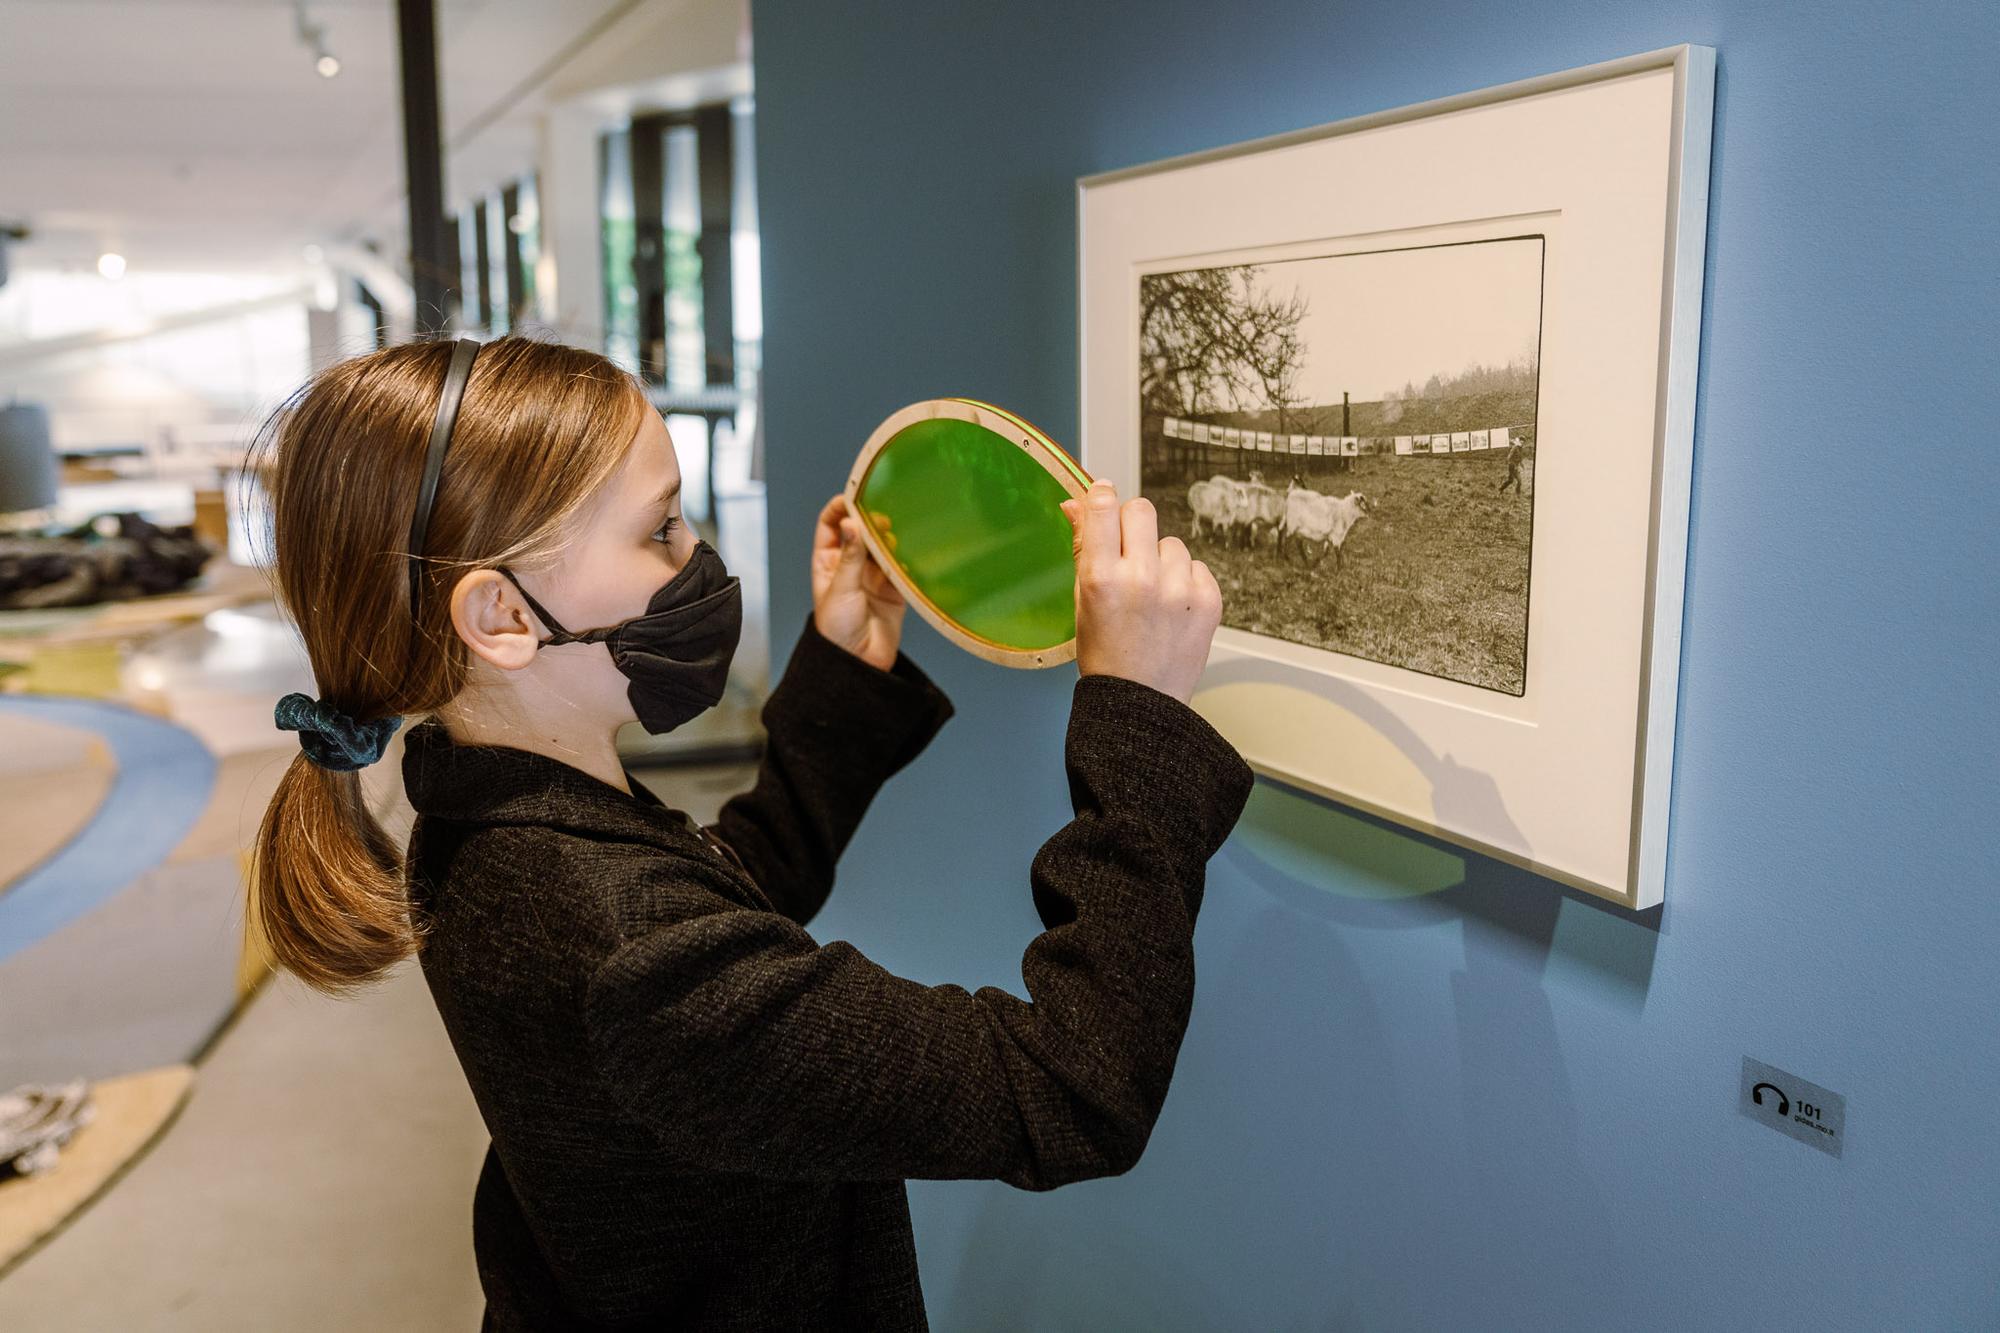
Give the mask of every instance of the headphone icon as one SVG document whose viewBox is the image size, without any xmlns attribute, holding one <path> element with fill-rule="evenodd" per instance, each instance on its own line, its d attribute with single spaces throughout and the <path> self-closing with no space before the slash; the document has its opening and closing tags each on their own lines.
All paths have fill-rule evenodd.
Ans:
<svg viewBox="0 0 2000 1333">
<path fill-rule="evenodd" d="M 1774 1084 L 1767 1082 L 1761 1082 L 1753 1086 L 1752 1091 L 1753 1102 L 1759 1105 L 1764 1105 L 1763 1090 L 1768 1088 L 1778 1096 L 1777 1114 L 1783 1116 L 1789 1113 L 1789 1100 L 1783 1091 Z"/>
</svg>

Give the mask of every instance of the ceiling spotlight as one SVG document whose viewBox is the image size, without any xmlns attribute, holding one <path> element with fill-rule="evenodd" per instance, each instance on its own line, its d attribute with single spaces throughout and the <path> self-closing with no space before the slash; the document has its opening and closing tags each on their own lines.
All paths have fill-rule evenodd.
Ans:
<svg viewBox="0 0 2000 1333">
<path fill-rule="evenodd" d="M 127 265 L 124 256 L 115 252 L 108 251 L 101 254 L 97 261 L 97 269 L 103 278 L 115 280 L 122 277 L 126 270 Z"/>
<path fill-rule="evenodd" d="M 307 243 L 302 250 L 302 258 L 308 265 L 317 265 L 323 262 L 324 254 L 322 247 L 316 244 Z"/>
<path fill-rule="evenodd" d="M 340 73 L 342 63 L 329 50 L 326 43 L 324 26 L 310 17 L 307 7 L 307 0 L 295 0 L 295 16 L 296 34 L 299 41 L 311 50 L 315 58 L 315 69 L 322 78 L 331 79 Z"/>
</svg>

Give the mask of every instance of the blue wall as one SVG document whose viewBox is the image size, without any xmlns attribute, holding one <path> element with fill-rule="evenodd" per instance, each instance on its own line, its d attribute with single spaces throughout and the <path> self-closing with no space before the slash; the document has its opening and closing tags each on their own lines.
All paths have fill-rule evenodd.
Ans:
<svg viewBox="0 0 2000 1333">
<path fill-rule="evenodd" d="M 1073 179 L 1081 175 L 1691 40 L 1719 48 L 1720 68 L 1673 838 L 1665 912 L 1635 919 L 1476 857 L 1265 785 L 1212 871 L 1197 941 L 1200 992 L 1175 1084 L 1147 1157 L 1130 1175 L 1037 1196 L 978 1181 L 911 1184 L 926 1291 L 938 1329 L 1968 1328 L 2000 1326 L 2000 1056 L 1996 1046 L 1995 756 L 1997 367 L 1995 10 L 1964 3 L 1299 3 L 1280 0 L 883 4 L 754 0 L 769 373 L 770 494 L 778 650 L 810 606 L 803 573 L 812 518 L 875 423 L 907 400 L 965 392 L 1014 407 L 1070 442 L 1077 423 Z M 1003 672 L 956 653 L 912 615 L 907 642 L 961 708 L 931 752 L 883 794 L 815 928 L 923 981 L 1021 988 L 1019 954 L 1037 929 L 1025 883 L 1032 851 L 1066 819 L 1059 746 L 1073 674 Z M 1839 1161 L 1739 1117 L 1733 1103 L 1746 1053 L 1847 1095 L 1847 1152 Z"/>
</svg>

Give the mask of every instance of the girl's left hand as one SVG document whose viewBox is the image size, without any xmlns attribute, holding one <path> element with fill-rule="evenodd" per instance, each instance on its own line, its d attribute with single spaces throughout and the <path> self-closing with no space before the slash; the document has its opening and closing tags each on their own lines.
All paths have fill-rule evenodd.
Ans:
<svg viewBox="0 0 2000 1333">
<path fill-rule="evenodd" d="M 844 493 L 833 496 L 819 514 L 812 551 L 811 573 L 815 626 L 823 637 L 884 671 L 893 666 L 899 650 L 902 622 L 908 606 L 897 588 L 872 558 L 861 534 L 860 520 L 849 513 Z"/>
</svg>

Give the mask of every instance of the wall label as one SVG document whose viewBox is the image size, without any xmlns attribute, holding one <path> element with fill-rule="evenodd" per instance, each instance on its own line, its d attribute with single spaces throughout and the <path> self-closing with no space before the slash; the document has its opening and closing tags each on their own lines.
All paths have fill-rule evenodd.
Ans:
<svg viewBox="0 0 2000 1333">
<path fill-rule="evenodd" d="M 1844 1142 L 1845 1096 L 1747 1056 L 1743 1060 L 1738 1110 L 1747 1117 L 1840 1158 Z"/>
</svg>

